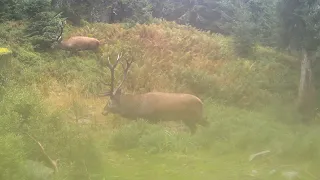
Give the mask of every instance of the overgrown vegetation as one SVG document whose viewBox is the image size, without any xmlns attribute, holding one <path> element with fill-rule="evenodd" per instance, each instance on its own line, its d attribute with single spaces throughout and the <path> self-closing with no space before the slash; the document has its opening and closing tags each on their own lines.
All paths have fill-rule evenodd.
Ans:
<svg viewBox="0 0 320 180">
<path fill-rule="evenodd" d="M 1 1 L 0 53 L 0 179 L 149 179 L 159 175 L 159 179 L 279 179 L 288 178 L 315 179 L 320 175 L 317 169 L 320 160 L 318 116 L 312 118 L 308 125 L 301 120 L 303 115 L 295 110 L 295 103 L 298 92 L 300 72 L 300 57 L 279 50 L 276 40 L 278 40 L 275 1 L 271 3 L 259 1 L 205 1 L 188 4 L 184 1 L 115 1 L 96 1 L 89 6 L 79 6 L 84 2 L 72 1 L 7 1 Z M 163 122 L 156 124 L 151 124 L 142 119 L 134 121 L 112 114 L 104 117 L 101 113 L 107 100 L 96 95 L 106 90 L 111 77 L 105 63 L 109 57 L 112 62 L 120 52 L 124 58 L 135 60 L 122 90 L 129 93 L 141 93 L 153 91 L 193 93 L 204 101 L 205 115 L 212 124 L 208 128 L 200 127 L 195 135 L 191 136 L 185 126 L 179 122 Z M 84 51 L 75 53 L 52 48 L 59 24 L 63 16 L 76 10 L 81 14 L 81 26 L 76 27 L 68 23 L 65 27 L 63 37 L 81 35 L 98 38 L 102 43 L 99 52 Z M 101 11 L 106 5 L 110 14 L 113 8 L 116 14 L 113 18 L 113 24 L 106 24 L 105 15 Z M 221 7 L 219 14 L 226 12 L 230 19 L 226 16 L 210 21 L 216 7 Z M 230 37 L 213 33 L 222 27 Z M 152 16 L 175 20 L 181 24 L 158 19 L 152 19 Z M 61 16 L 51 7 L 62 8 L 65 15 Z M 264 156 L 258 155 L 248 161 L 250 155 L 264 151 Z M 120 67 L 116 72 L 116 77 L 121 78 L 122 71 Z M 200 27 L 211 32 L 201 31 L 195 27 Z M 258 12 L 263 14 L 256 19 Z M 200 19 L 194 20 L 195 14 Z"/>
</svg>

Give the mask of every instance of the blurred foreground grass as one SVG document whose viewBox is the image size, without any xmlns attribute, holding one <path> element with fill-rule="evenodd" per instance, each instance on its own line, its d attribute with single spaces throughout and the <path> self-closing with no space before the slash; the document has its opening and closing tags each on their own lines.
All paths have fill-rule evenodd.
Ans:
<svg viewBox="0 0 320 180">
<path fill-rule="evenodd" d="M 173 130 L 172 126 L 150 125 L 143 121 L 133 122 L 127 122 L 111 132 L 107 139 L 108 145 L 101 143 L 102 147 L 109 150 L 103 154 L 106 163 L 104 175 L 105 179 L 209 179 L 237 179 L 241 180 L 248 179 L 316 179 L 320 174 L 317 169 L 320 161 L 320 142 L 318 137 L 320 133 L 320 128 L 316 126 L 311 127 L 294 120 L 294 112 L 290 115 L 282 114 L 284 111 L 275 106 L 273 111 L 269 108 L 259 112 L 253 112 L 237 108 L 223 106 L 207 101 L 207 109 L 212 125 L 208 128 L 200 128 L 195 136 L 189 136 L 188 132 Z"/>
</svg>

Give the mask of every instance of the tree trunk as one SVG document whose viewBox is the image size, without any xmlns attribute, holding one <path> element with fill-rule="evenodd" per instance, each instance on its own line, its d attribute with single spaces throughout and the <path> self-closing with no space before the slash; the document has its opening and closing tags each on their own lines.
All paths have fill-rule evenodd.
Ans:
<svg viewBox="0 0 320 180">
<path fill-rule="evenodd" d="M 313 82 L 312 70 L 311 65 L 311 61 L 309 52 L 304 49 L 303 52 L 303 58 L 301 62 L 301 71 L 300 82 L 298 98 L 298 109 L 300 113 L 304 116 L 304 118 L 310 119 L 310 118 L 314 117 L 315 113 L 315 102 L 316 98 L 315 93 L 315 88 Z"/>
</svg>

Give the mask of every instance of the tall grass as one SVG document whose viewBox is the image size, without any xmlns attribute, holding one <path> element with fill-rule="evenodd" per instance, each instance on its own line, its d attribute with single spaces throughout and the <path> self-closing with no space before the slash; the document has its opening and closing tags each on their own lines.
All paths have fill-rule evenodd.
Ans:
<svg viewBox="0 0 320 180">
<path fill-rule="evenodd" d="M 65 86 L 76 82 L 82 86 L 79 92 L 95 94 L 106 89 L 101 82 L 108 82 L 110 77 L 105 62 L 109 56 L 113 60 L 121 51 L 125 59 L 132 58 L 135 62 L 132 68 L 127 82 L 124 86 L 128 92 L 167 91 L 189 92 L 204 97 L 214 97 L 221 102 L 244 107 L 256 107 L 260 105 L 268 104 L 278 100 L 292 102 L 295 97 L 299 75 L 295 59 L 289 56 L 275 51 L 269 48 L 258 47 L 251 59 L 243 59 L 236 57 L 232 47 L 232 39 L 217 35 L 198 31 L 192 27 L 188 27 L 169 22 L 163 22 L 147 25 L 137 25 L 128 29 L 120 24 L 111 25 L 99 23 L 91 24 L 78 28 L 71 28 L 67 26 L 64 36 L 66 38 L 73 35 L 83 35 L 95 37 L 103 42 L 100 53 L 96 54 L 91 52 L 81 52 L 75 55 L 59 50 L 49 53 L 41 53 L 32 52 L 27 44 L 13 50 L 16 55 L 15 70 L 14 74 L 20 73 L 22 83 L 38 81 L 38 84 L 43 84 L 47 78 L 56 79 Z M 116 74 L 119 79 L 122 72 L 119 67 Z"/>
<path fill-rule="evenodd" d="M 59 166 L 61 170 L 54 178 L 59 179 L 102 179 L 106 167 L 112 169 L 112 162 L 104 158 L 113 152 L 126 152 L 133 150 L 149 154 L 173 154 L 190 155 L 200 153 L 221 156 L 234 153 L 242 155 L 246 155 L 269 149 L 275 159 L 281 161 L 314 161 L 319 160 L 318 128 L 305 126 L 297 120 L 298 115 L 292 110 L 291 105 L 295 98 L 299 74 L 297 63 L 294 58 L 269 48 L 258 46 L 250 59 L 238 58 L 233 51 L 232 39 L 218 35 L 199 31 L 194 28 L 164 21 L 146 25 L 127 26 L 122 24 L 107 24 L 97 23 L 75 28 L 68 25 L 65 29 L 64 39 L 73 35 L 84 35 L 100 39 L 103 43 L 99 53 L 81 52 L 74 54 L 61 50 L 39 53 L 33 51 L 29 42 L 22 34 L 23 23 L 11 22 L 0 25 L 1 42 L 13 52 L 9 67 L 5 71 L 1 71 L 1 79 L 0 102 L 1 129 L 0 141 L 4 143 L 0 156 L 2 165 L 10 168 L 0 169 L 0 173 L 7 179 L 28 178 L 22 173 L 21 166 L 30 160 L 38 162 L 48 167 L 38 145 L 22 132 L 27 132 L 36 137 L 53 159 L 60 159 Z M 212 125 L 207 128 L 200 127 L 195 136 L 190 136 L 186 127 L 180 122 L 149 124 L 143 120 L 130 121 L 116 115 L 102 116 L 101 111 L 106 102 L 105 98 L 99 98 L 95 95 L 108 89 L 104 83 L 110 82 L 110 75 L 105 63 L 109 56 L 112 62 L 121 51 L 125 59 L 133 58 L 134 62 L 124 85 L 124 92 L 139 93 L 151 91 L 186 92 L 198 95 L 205 103 L 205 113 Z M 116 72 L 117 80 L 121 79 L 122 69 L 118 68 Z M 13 172 L 17 172 L 17 177 L 12 176 Z"/>
</svg>

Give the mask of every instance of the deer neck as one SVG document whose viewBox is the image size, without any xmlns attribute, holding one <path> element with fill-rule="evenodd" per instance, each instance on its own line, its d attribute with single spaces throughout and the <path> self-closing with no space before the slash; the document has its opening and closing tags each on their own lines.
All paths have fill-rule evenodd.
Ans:
<svg viewBox="0 0 320 180">
<path fill-rule="evenodd" d="M 121 110 L 123 114 L 133 114 L 137 113 L 136 111 L 140 108 L 142 104 L 142 100 L 140 96 L 140 95 L 122 94 L 119 99 L 119 103 L 121 107 Z"/>
</svg>

